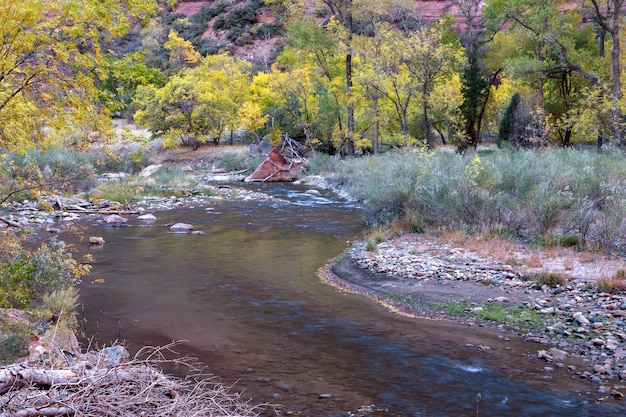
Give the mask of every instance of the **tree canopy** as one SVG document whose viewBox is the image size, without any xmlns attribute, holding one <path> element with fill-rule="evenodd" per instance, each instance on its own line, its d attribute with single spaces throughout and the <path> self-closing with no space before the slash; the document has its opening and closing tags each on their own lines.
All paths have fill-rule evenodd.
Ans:
<svg viewBox="0 0 626 417">
<path fill-rule="evenodd" d="M 105 129 L 108 124 L 106 112 L 102 112 L 95 86 L 97 79 L 105 75 L 101 72 L 109 41 L 128 32 L 131 26 L 150 16 L 156 9 L 156 0 L 92 0 L 78 1 L 46 0 L 26 0 L 22 1 L 0 0 L 0 146 L 12 149 L 23 149 L 40 141 L 51 132 L 59 132 L 71 126 L 80 126 L 86 132 Z"/>
</svg>

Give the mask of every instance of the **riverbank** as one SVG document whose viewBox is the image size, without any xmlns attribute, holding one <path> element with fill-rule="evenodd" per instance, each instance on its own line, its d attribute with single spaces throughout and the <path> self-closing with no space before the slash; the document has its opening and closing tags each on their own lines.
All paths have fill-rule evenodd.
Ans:
<svg viewBox="0 0 626 417">
<path fill-rule="evenodd" d="M 487 245 L 483 246 L 492 256 L 472 250 L 453 241 L 436 239 L 432 236 L 408 234 L 379 244 L 372 251 L 365 241 L 357 242 L 345 253 L 322 269 L 321 276 L 331 284 L 344 290 L 363 294 L 402 315 L 450 320 L 466 326 L 492 326 L 500 332 L 503 340 L 515 337 L 524 340 L 529 360 L 546 362 L 543 371 L 549 374 L 554 369 L 567 367 L 571 374 L 592 383 L 592 395 L 598 400 L 621 401 L 626 391 L 626 324 L 626 296 L 623 291 L 613 294 L 600 291 L 597 281 L 620 270 L 621 260 L 575 253 L 565 250 L 543 252 L 511 244 L 505 261 L 493 255 L 498 252 Z M 552 276 L 562 276 L 561 283 L 554 285 L 541 281 L 541 277 Z M 545 260 L 541 264 L 536 261 L 541 257 Z"/>
</svg>

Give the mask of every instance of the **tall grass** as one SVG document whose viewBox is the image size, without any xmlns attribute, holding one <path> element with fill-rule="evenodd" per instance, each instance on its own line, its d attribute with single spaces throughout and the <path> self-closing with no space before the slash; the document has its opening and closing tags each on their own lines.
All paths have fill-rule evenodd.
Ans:
<svg viewBox="0 0 626 417">
<path fill-rule="evenodd" d="M 626 168 L 623 152 L 616 150 L 602 154 L 571 149 L 544 149 L 511 151 L 497 150 L 484 154 L 462 155 L 443 150 L 434 152 L 418 151 L 398 151 L 382 155 L 343 160 L 324 158 L 311 164 L 312 170 L 324 173 L 337 185 L 345 187 L 354 196 L 363 200 L 367 208 L 367 219 L 371 224 L 390 226 L 410 215 L 414 224 L 417 217 L 425 227 L 452 227 L 472 232 L 484 232 L 498 228 L 524 239 L 537 241 L 544 236 L 575 236 L 581 244 L 601 248 L 614 248 L 622 246 L 626 223 Z"/>
</svg>

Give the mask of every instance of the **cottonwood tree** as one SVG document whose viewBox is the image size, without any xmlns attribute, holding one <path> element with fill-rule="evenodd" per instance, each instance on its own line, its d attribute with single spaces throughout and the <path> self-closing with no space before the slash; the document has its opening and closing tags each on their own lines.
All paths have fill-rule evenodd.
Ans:
<svg viewBox="0 0 626 417">
<path fill-rule="evenodd" d="M 132 24 L 148 16 L 156 10 L 156 0 L 92 0 L 76 1 L 50 0 L 25 0 L 17 2 L 12 0 L 0 0 L 0 147 L 11 149 L 25 149 L 45 139 L 48 132 L 61 130 L 74 125 L 86 126 L 84 138 L 90 130 L 101 130 L 107 127 L 107 114 L 99 106 L 95 79 L 101 75 L 99 68 L 102 64 L 108 39 L 126 34 Z"/>
<path fill-rule="evenodd" d="M 164 137 L 164 147 L 175 147 L 180 145 L 196 147 L 210 140 L 217 146 L 227 128 L 233 131 L 238 125 L 238 113 L 247 96 L 250 77 L 250 66 L 247 62 L 224 54 L 204 57 L 197 67 L 184 70 L 172 77 L 164 87 L 144 86 L 139 87 L 137 93 L 137 102 L 140 108 L 135 115 L 135 120 L 139 126 L 148 128 L 153 135 Z"/>
<path fill-rule="evenodd" d="M 403 63 L 413 80 L 419 88 L 421 96 L 422 112 L 421 120 L 425 144 L 430 148 L 434 147 L 433 139 L 431 133 L 431 121 L 429 117 L 429 96 L 434 87 L 439 83 L 449 79 L 459 68 L 464 61 L 464 52 L 459 43 L 446 37 L 447 31 L 445 24 L 436 24 L 410 33 L 403 44 Z"/>
<path fill-rule="evenodd" d="M 540 74 L 538 92 L 543 98 L 544 86 L 548 74 L 559 74 L 560 80 L 574 75 L 585 80 L 611 99 L 612 127 L 612 136 L 617 142 L 623 143 L 622 130 L 620 40 L 622 0 L 610 0 L 605 5 L 595 0 L 583 0 L 576 4 L 578 7 L 572 10 L 571 3 L 560 0 L 545 1 L 531 0 L 517 0 L 511 1 L 491 0 L 483 10 L 487 23 L 493 27 L 502 27 L 507 21 L 512 25 L 507 30 L 522 30 L 535 42 L 534 61 L 526 61 L 528 72 L 532 71 L 536 74 Z M 610 62 L 604 65 L 603 48 L 590 46 L 589 35 L 593 29 L 582 20 L 583 16 L 591 18 L 604 34 L 608 33 L 612 39 L 612 52 Z M 581 37 L 586 34 L 588 39 L 581 44 Z M 605 71 L 607 67 L 611 68 L 610 72 Z M 600 41 L 603 47 L 602 35 Z"/>
</svg>

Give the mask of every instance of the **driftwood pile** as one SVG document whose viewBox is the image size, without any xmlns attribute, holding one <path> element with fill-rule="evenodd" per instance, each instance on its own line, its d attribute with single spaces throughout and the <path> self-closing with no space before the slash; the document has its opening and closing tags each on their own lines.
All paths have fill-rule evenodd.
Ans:
<svg viewBox="0 0 626 417">
<path fill-rule="evenodd" d="M 165 359 L 171 351 L 173 344 L 165 347 L 142 349 L 134 358 L 119 356 L 114 360 L 99 352 L 91 352 L 73 360 L 66 369 L 48 369 L 28 367 L 24 364 L 0 368 L 0 417 L 75 416 L 111 417 L 130 416 L 258 416 L 261 410 L 243 401 L 239 394 L 235 393 L 198 371 L 190 359 Z M 164 366 L 175 366 L 188 371 L 185 378 L 176 378 L 166 375 L 158 369 Z"/>
</svg>

